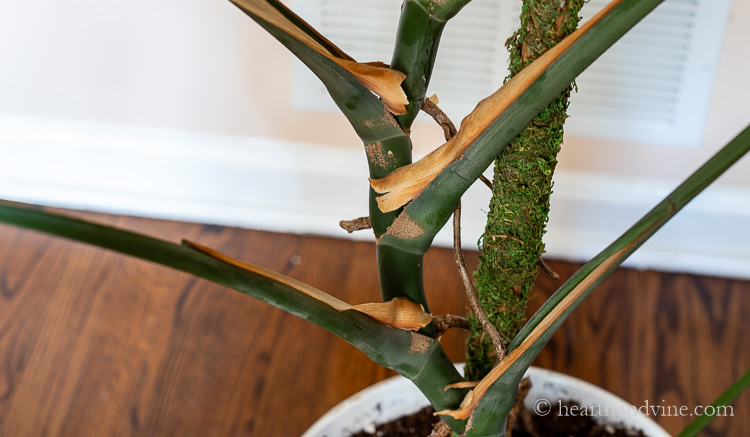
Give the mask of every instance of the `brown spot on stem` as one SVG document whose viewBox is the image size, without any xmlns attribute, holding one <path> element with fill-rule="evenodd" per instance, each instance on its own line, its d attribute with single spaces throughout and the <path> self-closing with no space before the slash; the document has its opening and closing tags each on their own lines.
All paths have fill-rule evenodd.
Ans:
<svg viewBox="0 0 750 437">
<path fill-rule="evenodd" d="M 409 215 L 405 211 L 396 218 L 388 229 L 386 233 L 387 234 L 402 240 L 407 240 L 419 237 L 424 234 L 423 228 Z"/>
<path fill-rule="evenodd" d="M 366 144 L 366 150 L 367 156 L 370 163 L 381 168 L 385 168 L 388 164 L 388 161 L 383 151 L 383 146 L 381 142 L 379 142 L 372 144 Z"/>
<path fill-rule="evenodd" d="M 390 112 L 384 109 L 382 116 L 378 117 L 368 118 L 363 120 L 363 124 L 367 127 L 373 129 L 373 128 L 390 127 L 400 127 L 396 120 Z"/>
<path fill-rule="evenodd" d="M 417 353 L 422 354 L 426 353 L 429 348 L 430 344 L 430 339 L 424 335 L 414 332 L 411 335 L 411 340 L 408 352 L 412 354 Z"/>
</svg>

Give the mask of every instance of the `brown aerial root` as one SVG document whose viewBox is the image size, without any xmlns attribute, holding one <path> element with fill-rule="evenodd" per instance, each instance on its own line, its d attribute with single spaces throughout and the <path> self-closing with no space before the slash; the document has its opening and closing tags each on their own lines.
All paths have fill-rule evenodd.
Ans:
<svg viewBox="0 0 750 437">
<path fill-rule="evenodd" d="M 539 268 L 553 280 L 558 282 L 560 278 L 559 274 L 549 267 L 541 257 L 539 257 L 537 264 Z"/>
<path fill-rule="evenodd" d="M 436 338 L 440 339 L 447 330 L 455 328 L 467 330 L 471 328 L 470 322 L 468 318 L 463 316 L 448 314 L 433 316 L 433 322 L 437 334 Z"/>
<path fill-rule="evenodd" d="M 345 230 L 350 234 L 355 231 L 368 229 L 372 228 L 369 217 L 365 216 L 366 217 L 361 217 L 350 220 L 343 220 L 339 222 L 340 227 Z"/>
<path fill-rule="evenodd" d="M 480 175 L 479 177 L 480 181 L 481 181 L 491 190 L 493 189 L 493 185 L 491 181 L 486 177 L 484 175 Z"/>
<path fill-rule="evenodd" d="M 460 201 L 454 213 L 453 227 L 454 235 L 454 257 L 465 288 L 465 291 L 471 305 L 472 310 L 475 316 L 481 323 L 485 331 L 490 337 L 500 359 L 505 355 L 505 346 L 503 341 L 496 329 L 489 321 L 480 304 L 476 289 L 466 266 L 461 246 L 460 227 L 461 207 Z M 457 133 L 456 128 L 449 118 L 437 105 L 437 97 L 434 96 L 423 101 L 422 109 L 427 113 L 443 128 L 446 141 L 451 141 Z"/>
<path fill-rule="evenodd" d="M 530 380 L 528 377 L 521 380 L 519 384 L 515 402 L 508 415 L 506 425 L 506 437 L 512 437 L 512 429 L 524 408 L 523 403 L 532 385 Z"/>
<path fill-rule="evenodd" d="M 460 221 L 461 209 L 460 202 L 454 213 L 454 257 L 475 317 L 481 322 L 484 329 L 490 337 L 500 360 L 505 354 L 505 346 L 503 341 L 496 329 L 489 321 L 486 315 L 479 304 L 479 299 L 474 285 L 465 263 L 461 246 L 460 231 Z M 437 105 L 437 97 L 433 96 L 424 100 L 421 109 L 430 115 L 443 129 L 446 141 L 450 141 L 457 133 L 455 126 L 450 119 Z M 465 323 L 469 325 L 468 318 Z"/>
<path fill-rule="evenodd" d="M 505 357 L 506 351 L 506 347 L 505 343 L 495 327 L 489 320 L 481 306 L 475 286 L 466 266 L 461 247 L 460 229 L 461 207 L 460 201 L 454 213 L 453 223 L 454 239 L 454 244 L 453 248 L 455 261 L 459 270 L 464 286 L 466 295 L 468 299 L 474 315 L 480 322 L 484 331 L 490 338 L 497 354 L 497 359 L 501 360 Z"/>
<path fill-rule="evenodd" d="M 448 141 L 457 134 L 457 130 L 455 126 L 449 118 L 437 105 L 437 96 L 432 97 L 424 100 L 421 109 L 429 115 L 442 127 L 446 141 Z"/>
<path fill-rule="evenodd" d="M 431 432 L 428 437 L 449 437 L 452 433 L 452 431 L 448 425 L 443 421 L 441 420 L 435 424 Z"/>
</svg>

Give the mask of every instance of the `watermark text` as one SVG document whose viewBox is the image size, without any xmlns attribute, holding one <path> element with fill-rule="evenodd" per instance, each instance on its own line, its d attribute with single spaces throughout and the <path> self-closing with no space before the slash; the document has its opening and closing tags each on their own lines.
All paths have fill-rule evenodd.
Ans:
<svg viewBox="0 0 750 437">
<path fill-rule="evenodd" d="M 546 399 L 539 399 L 534 402 L 533 410 L 537 415 L 544 416 L 552 414 L 559 416 L 584 416 L 613 417 L 644 415 L 654 417 L 687 417 L 705 415 L 721 417 L 734 417 L 733 406 L 697 406 L 693 407 L 672 405 L 666 404 L 664 400 L 660 403 L 653 403 L 647 400 L 639 406 L 617 407 L 606 405 L 572 405 L 561 400 L 555 401 L 550 401 Z"/>
</svg>

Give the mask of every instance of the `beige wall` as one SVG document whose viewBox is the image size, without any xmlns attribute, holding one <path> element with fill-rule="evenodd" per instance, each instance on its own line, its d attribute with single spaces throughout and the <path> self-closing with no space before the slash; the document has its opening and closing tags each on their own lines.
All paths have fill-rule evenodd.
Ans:
<svg viewBox="0 0 750 437">
<path fill-rule="evenodd" d="M 634 175 L 640 177 L 666 177 L 672 179 L 682 178 L 710 156 L 718 147 L 722 146 L 750 123 L 750 84 L 749 77 L 750 61 L 747 57 L 750 32 L 747 23 L 750 18 L 750 0 L 734 0 L 721 54 L 702 141 L 699 148 L 679 148 L 618 142 L 603 142 L 588 138 L 568 137 L 560 159 L 562 168 L 606 172 L 618 175 Z M 722 179 L 719 183 L 750 187 L 750 161 L 747 157 Z"/>
<path fill-rule="evenodd" d="M 112 3 L 88 0 L 8 2 L 0 15 L 0 113 L 141 125 L 188 131 L 264 137 L 350 148 L 362 147 L 345 120 L 337 115 L 292 109 L 292 61 L 283 48 L 227 1 L 185 2 L 174 0 L 134 0 L 116 9 Z M 735 0 L 721 56 L 704 137 L 699 148 L 682 148 L 612 142 L 570 136 L 560 158 L 561 168 L 642 177 L 681 178 L 750 122 L 750 85 L 748 81 L 747 43 L 750 39 L 750 1 Z M 441 143 L 442 132 L 424 120 L 415 127 L 416 152 L 423 154 Z M 721 182 L 725 184 L 750 187 L 750 163 L 747 159 Z"/>
</svg>

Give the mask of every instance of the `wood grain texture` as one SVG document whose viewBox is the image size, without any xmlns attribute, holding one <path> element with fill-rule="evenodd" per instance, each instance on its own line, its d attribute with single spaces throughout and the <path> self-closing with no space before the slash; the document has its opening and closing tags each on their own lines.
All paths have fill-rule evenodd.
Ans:
<svg viewBox="0 0 750 437">
<path fill-rule="evenodd" d="M 320 415 L 347 396 L 394 373 L 371 363 L 363 354 L 326 331 L 241 294 L 174 271 L 95 248 L 0 225 L 0 436 L 298 436 Z M 692 407 L 709 403 L 750 365 L 750 282 L 621 269 L 587 300 L 553 339 L 535 363 L 599 384 L 639 406 L 645 402 Z M 234 257 L 280 271 L 355 304 L 379 299 L 374 244 L 288 235 L 175 222 L 86 214 L 90 218 L 175 241 L 186 238 L 218 249 Z M 435 313 L 462 313 L 466 307 L 461 284 L 450 250 L 430 249 L 425 258 L 425 278 L 431 305 Z M 735 417 L 717 419 L 706 436 L 742 436 L 750 426 L 750 397 L 746 392 L 734 405 Z M 443 340 L 451 358 L 462 360 L 464 335 L 450 331 Z M 688 422 L 687 418 L 662 417 L 657 419 L 673 434 Z M 535 306 L 556 287 L 550 279 L 540 277 Z M 578 268 L 574 264 L 554 262 L 549 265 L 565 279 Z M 476 267 L 476 253 L 466 255 L 470 269 Z"/>
</svg>

